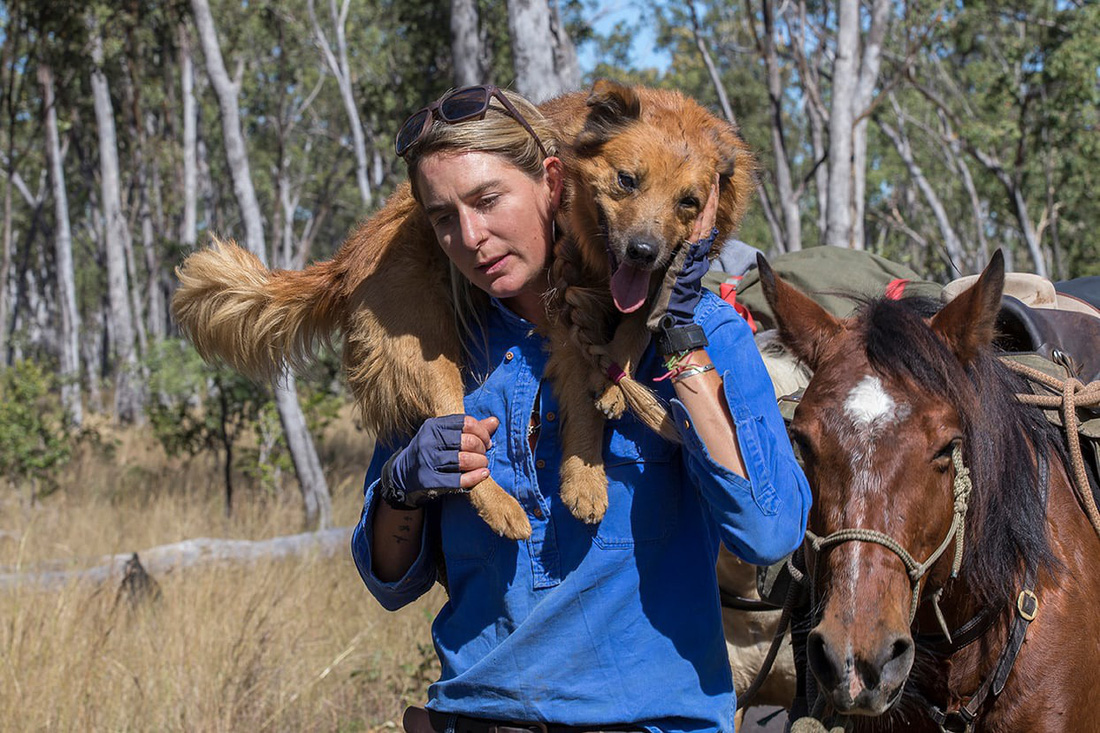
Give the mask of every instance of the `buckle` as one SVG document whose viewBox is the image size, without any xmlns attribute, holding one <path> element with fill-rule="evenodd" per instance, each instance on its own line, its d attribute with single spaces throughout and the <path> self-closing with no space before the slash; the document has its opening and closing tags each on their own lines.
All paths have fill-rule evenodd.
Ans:
<svg viewBox="0 0 1100 733">
<path fill-rule="evenodd" d="M 1029 622 L 1033 621 L 1037 615 L 1039 604 L 1036 594 L 1031 589 L 1024 589 L 1019 594 L 1016 603 L 1017 610 L 1020 617 Z"/>
</svg>

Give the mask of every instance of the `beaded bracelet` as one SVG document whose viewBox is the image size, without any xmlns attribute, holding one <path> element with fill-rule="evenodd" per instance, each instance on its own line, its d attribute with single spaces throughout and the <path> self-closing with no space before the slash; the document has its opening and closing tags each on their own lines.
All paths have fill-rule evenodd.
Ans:
<svg viewBox="0 0 1100 733">
<path fill-rule="evenodd" d="M 692 364 L 684 367 L 670 379 L 674 383 L 679 382 L 686 378 L 711 371 L 715 368 L 713 364 L 701 365 L 696 365 Z"/>
<path fill-rule="evenodd" d="M 694 350 L 676 353 L 669 356 L 664 365 L 668 371 L 664 375 L 657 377 L 655 381 L 670 379 L 675 382 L 686 376 L 692 376 L 714 370 L 713 364 L 699 364 L 692 361 L 692 357 L 701 350 Z"/>
</svg>

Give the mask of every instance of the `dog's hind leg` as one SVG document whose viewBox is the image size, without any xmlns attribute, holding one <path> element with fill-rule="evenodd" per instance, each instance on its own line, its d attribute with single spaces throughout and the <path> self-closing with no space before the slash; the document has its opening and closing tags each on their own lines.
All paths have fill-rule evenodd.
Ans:
<svg viewBox="0 0 1100 733">
<path fill-rule="evenodd" d="M 573 515 L 585 523 L 596 523 L 602 520 L 608 505 L 607 484 L 602 451 L 605 420 L 602 414 L 594 408 L 591 380 L 578 377 L 577 368 L 591 371 L 592 367 L 570 341 L 552 336 L 552 340 L 560 346 L 551 353 L 546 372 L 553 385 L 558 398 L 561 421 L 562 451 L 563 457 L 560 469 L 560 497 Z"/>
</svg>

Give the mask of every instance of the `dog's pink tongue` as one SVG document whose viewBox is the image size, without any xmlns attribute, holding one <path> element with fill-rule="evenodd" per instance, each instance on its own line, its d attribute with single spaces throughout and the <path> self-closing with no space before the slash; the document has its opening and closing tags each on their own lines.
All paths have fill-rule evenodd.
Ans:
<svg viewBox="0 0 1100 733">
<path fill-rule="evenodd" d="M 617 268 L 610 281 L 610 289 L 616 306 L 622 313 L 630 313 L 641 307 L 645 300 L 647 293 L 650 273 L 624 263 Z"/>
</svg>

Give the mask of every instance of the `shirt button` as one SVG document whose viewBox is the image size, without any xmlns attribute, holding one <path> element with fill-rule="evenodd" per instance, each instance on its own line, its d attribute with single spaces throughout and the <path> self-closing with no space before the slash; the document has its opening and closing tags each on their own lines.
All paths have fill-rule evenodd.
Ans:
<svg viewBox="0 0 1100 733">
<path fill-rule="evenodd" d="M 552 422 L 556 420 L 556 414 L 553 412 L 548 412 L 545 417 L 548 422 Z"/>
<path fill-rule="evenodd" d="M 512 351 L 508 351 L 505 355 L 505 361 L 509 362 L 514 359 L 514 354 Z"/>
<path fill-rule="evenodd" d="M 541 459 L 538 459 L 535 464 L 537 469 L 541 469 L 545 468 L 545 461 Z"/>
<path fill-rule="evenodd" d="M 689 421 L 685 419 L 684 424 L 685 429 L 689 429 L 690 431 L 691 426 Z"/>
<path fill-rule="evenodd" d="M 539 506 L 536 506 L 533 511 L 533 516 L 537 519 L 543 519 L 544 517 L 543 512 Z"/>
</svg>

